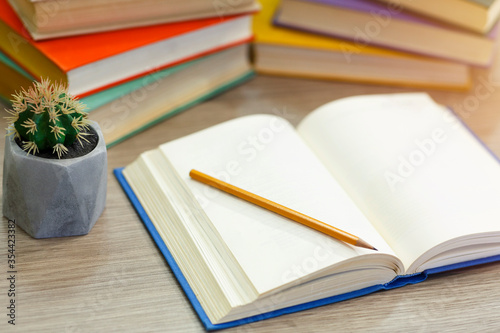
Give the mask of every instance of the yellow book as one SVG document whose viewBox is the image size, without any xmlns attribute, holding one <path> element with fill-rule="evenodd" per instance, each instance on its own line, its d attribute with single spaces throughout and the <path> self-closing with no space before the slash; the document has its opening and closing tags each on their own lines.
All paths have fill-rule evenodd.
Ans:
<svg viewBox="0 0 500 333">
<path fill-rule="evenodd" d="M 279 5 L 279 0 L 260 0 L 263 7 L 261 12 L 254 17 L 253 28 L 255 36 L 255 67 L 258 72 L 270 74 L 359 82 L 430 88 L 464 90 L 470 87 L 470 69 L 467 65 L 444 61 L 366 45 L 359 43 L 280 28 L 273 25 L 273 17 Z"/>
<path fill-rule="evenodd" d="M 2 53 L 0 51 L 0 77 L 5 79 L 0 80 L 0 100 L 8 104 L 11 95 L 23 88 L 27 88 L 32 85 L 33 78 L 30 77 L 30 75 Z"/>
</svg>

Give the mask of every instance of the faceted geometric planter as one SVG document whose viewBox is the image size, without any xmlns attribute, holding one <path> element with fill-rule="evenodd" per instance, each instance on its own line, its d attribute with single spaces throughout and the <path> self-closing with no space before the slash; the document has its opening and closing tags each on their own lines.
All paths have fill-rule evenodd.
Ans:
<svg viewBox="0 0 500 333">
<path fill-rule="evenodd" d="M 3 184 L 3 215 L 13 221 L 34 238 L 41 238 L 84 235 L 90 231 L 105 208 L 107 181 L 107 154 L 104 139 L 97 123 L 91 121 L 91 126 L 97 131 L 99 139 L 97 145 L 91 152 L 83 156 L 69 159 L 50 159 L 29 155 L 23 150 L 10 138 L 6 138 L 5 145 Z"/>
</svg>

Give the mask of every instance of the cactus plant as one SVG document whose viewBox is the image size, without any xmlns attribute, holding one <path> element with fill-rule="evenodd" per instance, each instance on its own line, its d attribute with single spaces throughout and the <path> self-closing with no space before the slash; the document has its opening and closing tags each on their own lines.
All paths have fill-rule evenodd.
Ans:
<svg viewBox="0 0 500 333">
<path fill-rule="evenodd" d="M 6 111 L 11 115 L 7 117 L 8 127 L 8 135 L 12 135 L 22 141 L 22 148 L 26 151 L 35 155 L 39 152 L 51 149 L 53 154 L 57 154 L 58 159 L 68 151 L 68 147 L 77 141 L 83 146 L 84 142 L 89 142 L 86 138 L 88 126 L 87 114 L 84 110 L 86 106 L 69 94 L 67 87 L 61 83 L 52 85 L 48 79 L 43 80 L 36 82 L 29 88 L 13 95 L 12 109 Z"/>
</svg>

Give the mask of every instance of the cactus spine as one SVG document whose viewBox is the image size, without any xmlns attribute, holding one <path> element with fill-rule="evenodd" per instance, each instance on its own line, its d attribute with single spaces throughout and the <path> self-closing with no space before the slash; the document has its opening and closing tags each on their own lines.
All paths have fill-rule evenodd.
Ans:
<svg viewBox="0 0 500 333">
<path fill-rule="evenodd" d="M 12 135 L 22 141 L 22 148 L 29 154 L 35 154 L 40 151 L 51 149 L 53 154 L 57 154 L 59 158 L 68 151 L 68 147 L 76 140 L 83 146 L 84 142 L 89 142 L 86 138 L 88 127 L 87 113 L 84 111 L 85 105 L 67 93 L 67 86 L 61 84 L 53 84 L 47 79 L 40 82 L 35 82 L 33 86 L 13 95 L 12 109 L 6 111 L 11 115 L 7 117 L 8 125 L 8 135 Z"/>
</svg>

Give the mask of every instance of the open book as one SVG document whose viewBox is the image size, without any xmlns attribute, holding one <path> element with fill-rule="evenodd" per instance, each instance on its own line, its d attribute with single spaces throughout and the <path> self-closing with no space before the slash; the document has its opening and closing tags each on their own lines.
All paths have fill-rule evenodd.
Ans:
<svg viewBox="0 0 500 333">
<path fill-rule="evenodd" d="M 162 145 L 157 149 L 143 153 L 138 159 L 123 169 L 116 169 L 116 174 L 208 329 L 223 328 L 295 311 L 424 280 L 428 274 L 500 259 L 500 163 L 458 119 L 450 110 L 435 103 L 424 93 L 350 97 L 329 103 L 312 112 L 294 129 L 285 119 L 272 115 L 253 115 L 232 120 Z M 356 235 L 376 247 L 378 251 L 354 247 L 189 178 L 190 169 L 196 169 Z"/>
</svg>

